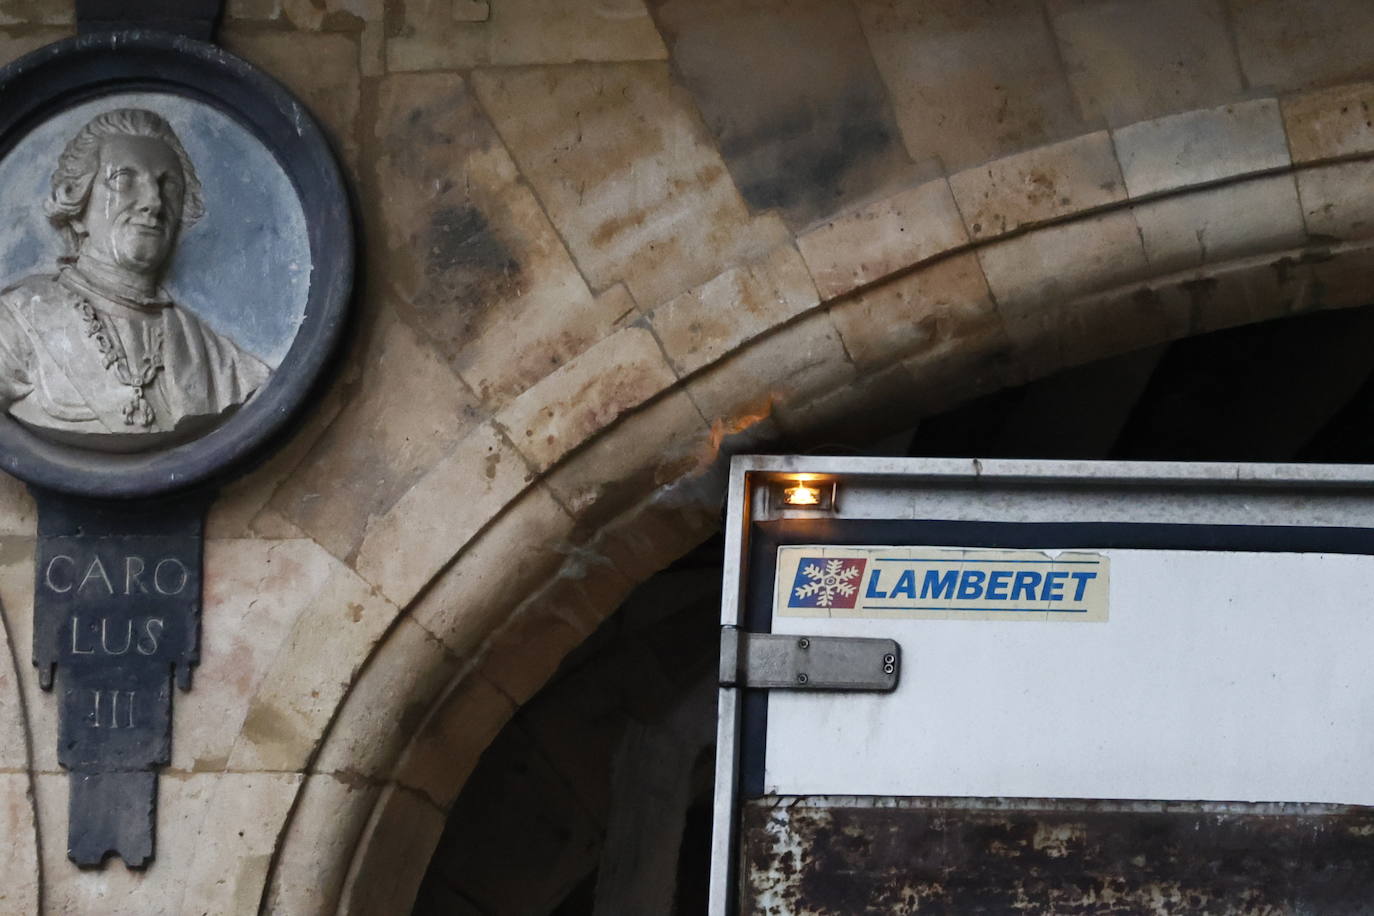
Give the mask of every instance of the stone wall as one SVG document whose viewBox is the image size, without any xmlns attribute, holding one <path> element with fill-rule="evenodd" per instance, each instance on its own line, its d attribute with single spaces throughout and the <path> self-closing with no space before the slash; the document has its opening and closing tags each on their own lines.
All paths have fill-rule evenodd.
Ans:
<svg viewBox="0 0 1374 916">
<path fill-rule="evenodd" d="M 145 872 L 79 872 L 64 859 L 66 776 L 55 763 L 55 709 L 29 664 L 34 508 L 20 485 L 0 479 L 0 800 L 0 912 L 203 913 L 404 913 L 458 791 L 492 736 L 634 585 L 701 541 L 717 525 L 723 464 L 729 452 L 853 437 L 1067 365 L 1198 332 L 1306 310 L 1367 304 L 1374 271 L 1374 83 L 1374 7 L 1363 0 L 1163 0 L 1145 7 L 1129 0 L 792 0 L 404 0 L 230 0 L 221 41 L 296 90 L 326 125 L 357 192 L 364 250 L 355 335 L 338 378 L 285 452 L 226 490 L 210 517 L 202 663 L 194 692 L 176 697 L 174 765 L 162 775 L 157 861 Z M 0 54 L 8 59 L 72 31 L 71 5 L 43 0 L 0 0 Z"/>
</svg>

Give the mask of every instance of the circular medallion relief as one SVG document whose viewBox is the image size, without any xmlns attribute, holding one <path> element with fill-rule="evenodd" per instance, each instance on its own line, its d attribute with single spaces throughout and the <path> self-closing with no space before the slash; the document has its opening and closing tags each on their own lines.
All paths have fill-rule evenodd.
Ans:
<svg viewBox="0 0 1374 916">
<path fill-rule="evenodd" d="M 212 46 L 155 32 L 85 36 L 45 48 L 0 71 L 0 453 L 5 469 L 35 485 L 86 496 L 153 496 L 223 477 L 273 439 L 308 395 L 340 332 L 352 280 L 352 237 L 346 196 L 330 151 L 310 117 L 286 91 L 242 61 Z"/>
</svg>

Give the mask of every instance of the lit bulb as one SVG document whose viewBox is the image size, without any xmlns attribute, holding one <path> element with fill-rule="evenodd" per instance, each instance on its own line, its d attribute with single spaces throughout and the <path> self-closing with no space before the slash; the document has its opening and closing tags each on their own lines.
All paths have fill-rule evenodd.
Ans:
<svg viewBox="0 0 1374 916">
<path fill-rule="evenodd" d="M 821 492 L 819 488 L 809 486 L 803 481 L 798 481 L 795 485 L 784 489 L 784 504 L 798 506 L 814 506 L 819 504 L 821 500 Z"/>
</svg>

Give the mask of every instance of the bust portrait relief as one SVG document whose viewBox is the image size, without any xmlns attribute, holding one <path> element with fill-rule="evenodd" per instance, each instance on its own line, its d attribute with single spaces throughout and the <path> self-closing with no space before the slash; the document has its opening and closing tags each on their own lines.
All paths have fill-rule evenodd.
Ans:
<svg viewBox="0 0 1374 916">
<path fill-rule="evenodd" d="M 283 345 L 264 353 L 264 310 L 289 313 L 275 318 L 278 344 L 289 344 L 291 295 L 262 298 L 263 282 L 271 267 L 245 250 L 284 230 L 261 212 L 228 231 L 202 238 L 202 263 L 207 242 L 222 249 L 209 257 L 221 274 L 218 284 L 192 283 L 185 298 L 167 283 L 182 243 L 212 211 L 196 163 L 168 119 L 148 108 L 102 106 L 65 132 L 40 208 L 50 237 L 61 245 L 48 265 L 23 275 L 0 276 L 6 286 L 0 294 L 0 409 L 35 434 L 51 441 L 100 451 L 135 452 L 171 446 L 196 438 L 224 421 L 268 383 Z M 222 301 L 244 296 L 260 300 L 226 308 Z M 218 204 L 233 209 L 233 181 Z M 190 262 L 183 274 L 205 273 Z"/>
</svg>

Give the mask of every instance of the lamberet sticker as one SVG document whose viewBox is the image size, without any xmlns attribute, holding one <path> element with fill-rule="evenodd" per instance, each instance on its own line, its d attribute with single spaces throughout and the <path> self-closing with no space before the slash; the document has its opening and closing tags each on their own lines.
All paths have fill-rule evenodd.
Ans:
<svg viewBox="0 0 1374 916">
<path fill-rule="evenodd" d="M 1056 552 L 978 548 L 785 546 L 778 549 L 774 615 L 791 617 L 878 618 L 1105 622 L 1108 618 L 1109 557 L 1101 554 L 1074 550 Z"/>
</svg>

